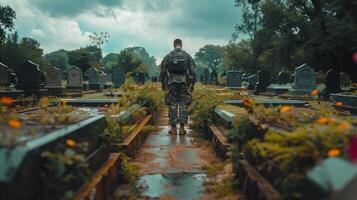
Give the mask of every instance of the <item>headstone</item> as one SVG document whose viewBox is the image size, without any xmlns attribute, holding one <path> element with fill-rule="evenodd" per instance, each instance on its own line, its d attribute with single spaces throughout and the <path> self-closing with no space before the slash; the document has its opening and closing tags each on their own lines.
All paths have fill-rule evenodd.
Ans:
<svg viewBox="0 0 357 200">
<path fill-rule="evenodd" d="M 7 66 L 1 63 L 0 64 L 0 86 L 5 86 L 6 88 L 9 84 L 9 70 Z"/>
<path fill-rule="evenodd" d="M 352 84 L 351 77 L 350 75 L 344 72 L 341 72 L 340 75 L 340 82 L 341 82 L 340 84 L 341 88 L 348 89 L 350 88 Z"/>
<path fill-rule="evenodd" d="M 337 93 L 341 92 L 340 81 L 340 74 L 337 70 L 333 69 L 330 69 L 326 74 L 326 89 L 325 87 L 324 92 L 329 93 Z"/>
<path fill-rule="evenodd" d="M 232 70 L 233 71 L 228 71 L 227 74 L 227 87 L 230 88 L 237 88 L 241 87 L 242 83 L 242 74 L 243 76 L 242 72 L 240 72 Z"/>
<path fill-rule="evenodd" d="M 209 69 L 206 68 L 204 71 L 203 78 L 203 84 L 209 84 L 209 80 L 210 78 L 209 75 L 210 77 Z"/>
<path fill-rule="evenodd" d="M 260 93 L 265 92 L 266 92 L 267 87 L 270 85 L 271 78 L 270 76 L 270 72 L 266 70 L 262 70 L 258 72 L 258 80 L 257 84 L 255 88 L 255 94 L 259 95 Z"/>
<path fill-rule="evenodd" d="M 248 89 L 253 90 L 255 87 L 258 81 L 258 75 L 254 74 L 256 75 L 252 75 L 248 77 Z"/>
<path fill-rule="evenodd" d="M 48 90 L 44 88 L 43 80 L 44 78 L 44 73 L 40 71 L 39 65 L 36 64 L 30 61 L 26 61 L 26 62 L 17 67 L 17 69 L 18 69 L 16 73 L 18 78 L 18 82 L 16 86 L 16 89 L 21 90 L 23 90 L 25 95 L 28 96 L 43 96 L 48 94 Z"/>
<path fill-rule="evenodd" d="M 283 85 L 288 84 L 290 81 L 290 77 L 291 77 L 290 73 L 286 70 L 283 70 L 279 72 L 278 77 L 278 81 L 277 79 L 278 84 Z"/>
<path fill-rule="evenodd" d="M 112 70 L 112 81 L 114 85 L 114 87 L 119 87 L 124 84 L 125 80 L 125 74 L 121 69 L 117 68 L 116 68 Z"/>
<path fill-rule="evenodd" d="M 145 73 L 141 72 L 139 72 L 135 73 L 136 80 L 135 78 L 137 84 L 139 84 L 144 85 L 145 83 Z"/>
<path fill-rule="evenodd" d="M 111 82 L 109 82 L 109 80 L 108 76 L 104 71 L 100 71 L 99 78 L 100 82 L 104 87 L 105 88 L 110 88 L 111 86 Z"/>
<path fill-rule="evenodd" d="M 82 83 L 83 86 L 83 91 L 89 91 L 89 80 L 88 75 L 83 75 L 83 82 L 82 80 L 83 84 Z"/>
<path fill-rule="evenodd" d="M 66 93 L 65 87 L 62 83 L 62 74 L 61 70 L 55 67 L 48 69 L 46 73 L 46 84 L 45 88 L 48 89 L 48 93 L 51 95 L 62 95 Z"/>
<path fill-rule="evenodd" d="M 218 75 L 216 70 L 214 68 L 210 74 L 210 83 L 213 84 L 218 85 Z"/>
<path fill-rule="evenodd" d="M 304 64 L 294 69 L 296 70 L 295 71 L 294 80 L 292 87 L 292 89 L 288 92 L 293 95 L 306 95 L 311 93 L 311 91 L 315 89 L 317 85 L 316 84 L 315 71 L 313 68 L 306 64 Z"/>
<path fill-rule="evenodd" d="M 89 89 L 92 90 L 99 90 L 99 91 L 103 90 L 104 87 L 101 81 L 100 80 L 100 73 L 97 69 L 93 68 L 92 68 L 88 70 L 87 73 L 89 85 Z"/>
<path fill-rule="evenodd" d="M 82 80 L 82 71 L 80 68 L 76 67 L 73 67 L 68 70 L 67 88 L 68 93 L 69 92 L 78 93 L 82 93 L 83 89 Z"/>
</svg>

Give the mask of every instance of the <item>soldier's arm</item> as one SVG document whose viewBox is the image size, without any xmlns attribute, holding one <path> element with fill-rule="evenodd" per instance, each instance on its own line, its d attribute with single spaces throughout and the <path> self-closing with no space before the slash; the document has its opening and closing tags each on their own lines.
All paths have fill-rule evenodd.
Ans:
<svg viewBox="0 0 357 200">
<path fill-rule="evenodd" d="M 161 63 L 160 70 L 160 82 L 161 82 L 163 87 L 165 87 L 167 83 L 167 77 L 168 79 L 167 74 L 168 56 L 165 56 Z"/>
<path fill-rule="evenodd" d="M 189 69 L 189 73 L 191 80 L 193 86 L 194 84 L 197 80 L 196 70 L 196 66 L 194 61 L 192 57 L 190 55 L 189 58 L 190 62 Z"/>
</svg>

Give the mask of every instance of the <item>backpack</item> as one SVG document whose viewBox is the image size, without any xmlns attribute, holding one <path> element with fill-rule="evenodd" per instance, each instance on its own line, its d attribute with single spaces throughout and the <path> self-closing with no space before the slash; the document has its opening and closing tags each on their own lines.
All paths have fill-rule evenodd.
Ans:
<svg viewBox="0 0 357 200">
<path fill-rule="evenodd" d="M 168 72 L 171 74 L 178 75 L 182 75 L 187 73 L 189 66 L 189 61 L 188 57 L 184 51 L 173 51 L 171 57 L 168 67 Z"/>
</svg>

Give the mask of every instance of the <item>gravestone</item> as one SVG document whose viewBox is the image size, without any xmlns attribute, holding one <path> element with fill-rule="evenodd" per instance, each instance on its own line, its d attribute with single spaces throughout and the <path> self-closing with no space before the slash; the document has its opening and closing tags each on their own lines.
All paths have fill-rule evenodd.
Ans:
<svg viewBox="0 0 357 200">
<path fill-rule="evenodd" d="M 213 84 L 218 85 L 218 75 L 216 70 L 214 68 L 210 74 L 210 83 Z"/>
<path fill-rule="evenodd" d="M 116 68 L 112 70 L 112 81 L 114 85 L 114 87 L 119 87 L 124 84 L 125 80 L 125 74 L 121 69 L 117 68 Z"/>
<path fill-rule="evenodd" d="M 100 73 L 97 69 L 93 68 L 92 68 L 88 70 L 87 73 L 89 85 L 89 89 L 92 90 L 96 90 L 100 91 L 103 90 L 104 86 L 100 80 Z"/>
<path fill-rule="evenodd" d="M 209 84 L 210 75 L 209 71 L 210 70 L 206 68 L 204 71 L 203 78 L 203 84 Z"/>
<path fill-rule="evenodd" d="M 100 82 L 104 87 L 105 88 L 110 88 L 111 86 L 111 82 L 110 84 L 109 79 L 107 73 L 103 72 L 105 71 L 100 71 L 99 78 Z"/>
<path fill-rule="evenodd" d="M 283 70 L 279 72 L 277 80 L 278 84 L 283 85 L 288 84 L 290 81 L 290 77 L 291 77 L 290 73 L 286 70 Z"/>
<path fill-rule="evenodd" d="M 258 75 L 254 74 L 256 75 L 252 75 L 248 77 L 248 89 L 253 90 L 255 87 L 258 81 Z"/>
<path fill-rule="evenodd" d="M 17 67 L 17 69 L 18 69 L 16 73 L 18 78 L 18 83 L 17 81 L 16 89 L 21 90 L 23 90 L 25 95 L 28 96 L 43 96 L 48 95 L 48 90 L 44 88 L 44 73 L 40 71 L 39 65 L 36 64 L 30 61 L 26 61 L 26 62 Z"/>
<path fill-rule="evenodd" d="M 139 84 L 144 85 L 145 83 L 145 73 L 141 72 L 137 72 L 136 74 L 135 72 L 135 79 L 137 84 Z"/>
<path fill-rule="evenodd" d="M 152 82 L 154 83 L 158 82 L 158 77 L 154 76 L 152 78 Z"/>
<path fill-rule="evenodd" d="M 267 88 L 270 84 L 271 79 L 270 72 L 266 70 L 262 70 L 258 72 L 258 81 L 255 88 L 255 94 L 258 95 L 263 92 L 266 92 Z"/>
<path fill-rule="evenodd" d="M 62 83 L 62 74 L 61 70 L 55 67 L 48 69 L 46 73 L 46 84 L 45 88 L 48 89 L 48 94 L 51 95 L 62 95 L 66 93 L 66 89 L 64 85 Z"/>
<path fill-rule="evenodd" d="M 82 86 L 83 84 L 83 91 L 89 91 L 89 80 L 88 75 L 83 75 L 83 79 L 82 84 L 83 82 Z"/>
<path fill-rule="evenodd" d="M 5 64 L 0 63 L 0 86 L 8 87 L 9 85 L 9 71 L 8 66 L 4 65 Z"/>
<path fill-rule="evenodd" d="M 326 87 L 323 92 L 330 93 L 337 93 L 341 92 L 340 81 L 340 74 L 337 70 L 333 69 L 330 69 L 326 74 L 326 84 L 325 82 Z"/>
<path fill-rule="evenodd" d="M 315 71 L 313 68 L 306 64 L 304 64 L 294 69 L 296 70 L 295 71 L 294 80 L 292 87 L 292 88 L 289 92 L 290 94 L 295 95 L 306 95 L 310 94 L 312 90 L 316 89 L 316 84 Z"/>
<path fill-rule="evenodd" d="M 241 72 L 236 71 L 232 70 L 233 71 L 228 71 L 227 74 L 227 87 L 230 88 L 237 88 L 241 87 L 242 83 L 242 77 L 243 73 Z"/>
<path fill-rule="evenodd" d="M 82 71 L 80 68 L 76 67 L 73 67 L 68 70 L 67 88 L 67 91 L 70 92 L 77 93 L 81 93 L 83 92 L 82 75 Z"/>
<path fill-rule="evenodd" d="M 340 87 L 344 89 L 350 89 L 352 84 L 351 77 L 350 75 L 344 72 L 341 72 L 340 75 Z"/>
</svg>

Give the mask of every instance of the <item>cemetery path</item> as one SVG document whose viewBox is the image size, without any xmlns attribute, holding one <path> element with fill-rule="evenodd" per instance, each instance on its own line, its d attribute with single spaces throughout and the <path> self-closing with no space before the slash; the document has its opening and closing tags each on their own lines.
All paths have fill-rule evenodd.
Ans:
<svg viewBox="0 0 357 200">
<path fill-rule="evenodd" d="M 155 125 L 155 131 L 151 133 L 139 151 L 136 157 L 132 162 L 140 166 L 139 179 L 136 184 L 136 188 L 140 193 L 140 198 L 145 199 L 182 199 L 186 200 L 195 199 L 217 199 L 215 194 L 211 191 L 206 186 L 209 181 L 214 179 L 214 182 L 224 181 L 226 178 L 231 176 L 231 165 L 225 166 L 221 160 L 216 156 L 209 141 L 200 140 L 194 139 L 194 132 L 187 127 L 188 133 L 186 136 L 172 135 L 168 134 L 169 127 L 167 126 L 168 122 L 167 112 L 164 112 Z M 217 172 L 214 177 L 207 171 L 208 167 L 218 163 L 222 166 L 222 171 Z M 238 199 L 238 195 L 228 196 L 223 199 Z"/>
</svg>

